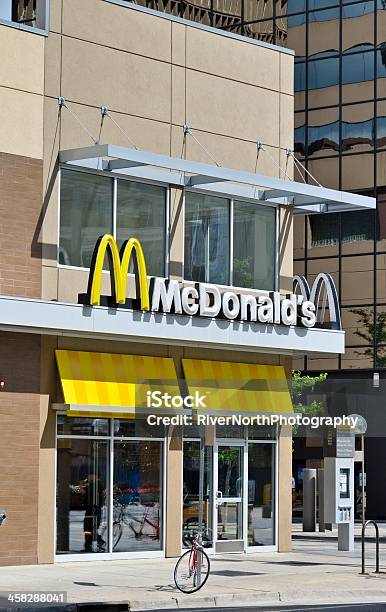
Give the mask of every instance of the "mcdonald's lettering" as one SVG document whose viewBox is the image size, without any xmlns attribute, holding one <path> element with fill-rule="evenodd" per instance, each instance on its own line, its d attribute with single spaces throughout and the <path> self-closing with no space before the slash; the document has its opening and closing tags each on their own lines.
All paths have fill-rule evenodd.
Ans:
<svg viewBox="0 0 386 612">
<path fill-rule="evenodd" d="M 94 249 L 91 263 L 87 293 L 79 295 L 79 301 L 94 306 L 101 305 L 101 284 L 104 261 L 107 253 L 111 283 L 111 297 L 106 301 L 113 305 L 126 305 L 127 276 L 129 271 L 130 262 L 133 260 L 137 300 L 129 300 L 130 305 L 139 306 L 143 310 L 149 311 L 150 305 L 145 258 L 140 242 L 134 237 L 124 242 L 119 252 L 115 238 L 111 234 L 106 234 L 98 239 Z"/>
<path fill-rule="evenodd" d="M 179 280 L 160 278 L 151 278 L 148 286 L 145 257 L 140 242 L 134 237 L 124 242 L 119 252 L 116 241 L 112 235 L 107 234 L 99 238 L 95 246 L 91 264 L 87 293 L 79 295 L 79 302 L 92 306 L 107 305 L 118 307 L 124 307 L 174 315 L 183 315 L 225 319 L 259 323 L 265 325 L 301 326 L 311 328 L 324 322 L 317 321 L 321 313 L 323 319 L 327 305 L 330 319 L 329 326 L 334 329 L 341 329 L 340 310 L 335 286 L 332 278 L 329 274 L 321 273 L 316 277 L 311 289 L 303 276 L 294 276 L 293 293 L 283 296 L 278 291 L 270 292 L 261 292 L 237 293 L 231 290 L 222 291 L 216 285 L 201 283 L 185 285 Z M 106 254 L 108 258 L 111 287 L 111 296 L 101 296 L 101 286 L 103 267 Z M 136 299 L 126 299 L 127 279 L 131 260 L 133 261 L 136 286 Z"/>
</svg>

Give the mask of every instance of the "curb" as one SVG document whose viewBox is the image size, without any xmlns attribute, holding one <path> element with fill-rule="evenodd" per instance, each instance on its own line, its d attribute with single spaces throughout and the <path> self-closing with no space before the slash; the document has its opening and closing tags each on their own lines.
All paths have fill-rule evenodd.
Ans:
<svg viewBox="0 0 386 612">
<path fill-rule="evenodd" d="M 0 612 L 128 612 L 129 608 L 129 602 L 94 602 L 76 603 L 50 604 L 46 605 L 42 604 L 28 605 L 12 605 L 2 606 L 0 601 Z"/>
<path fill-rule="evenodd" d="M 314 591 L 310 590 L 304 591 L 299 590 L 283 591 L 257 591 L 253 593 L 205 596 L 173 597 L 167 600 L 130 600 L 129 605 L 129 612 L 138 612 L 156 610 L 202 608 L 237 607 L 266 604 L 276 605 L 307 604 L 356 603 L 386 602 L 386 590 L 374 589 L 356 589 L 344 591 Z"/>
</svg>

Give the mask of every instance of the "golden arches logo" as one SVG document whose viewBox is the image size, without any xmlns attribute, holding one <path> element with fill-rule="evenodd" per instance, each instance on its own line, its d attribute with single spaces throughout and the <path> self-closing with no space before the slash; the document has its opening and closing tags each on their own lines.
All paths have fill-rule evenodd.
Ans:
<svg viewBox="0 0 386 612">
<path fill-rule="evenodd" d="M 119 252 L 115 238 L 109 234 L 105 234 L 99 238 L 95 246 L 91 263 L 87 294 L 87 302 L 93 306 L 100 305 L 101 295 L 101 285 L 103 266 L 106 253 L 108 257 L 111 285 L 111 299 L 114 304 L 125 304 L 126 300 L 127 277 L 131 260 L 133 259 L 137 299 L 139 298 L 141 310 L 150 310 L 150 304 L 145 257 L 141 244 L 138 239 L 133 237 L 123 243 Z"/>
</svg>

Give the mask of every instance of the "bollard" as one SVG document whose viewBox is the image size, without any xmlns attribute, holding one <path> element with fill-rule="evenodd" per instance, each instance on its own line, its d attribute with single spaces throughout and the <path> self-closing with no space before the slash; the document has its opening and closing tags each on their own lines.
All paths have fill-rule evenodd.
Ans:
<svg viewBox="0 0 386 612">
<path fill-rule="evenodd" d="M 361 540 L 362 548 L 362 569 L 361 573 L 362 575 L 366 573 L 365 570 L 365 536 L 366 528 L 370 523 L 375 527 L 376 535 L 376 568 L 374 573 L 379 573 L 379 528 L 376 522 L 372 520 L 367 520 L 362 528 Z"/>
</svg>

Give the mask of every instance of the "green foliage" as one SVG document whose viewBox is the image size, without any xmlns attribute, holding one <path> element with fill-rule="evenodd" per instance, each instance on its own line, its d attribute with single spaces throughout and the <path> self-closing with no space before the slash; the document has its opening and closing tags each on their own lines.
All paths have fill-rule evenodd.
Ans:
<svg viewBox="0 0 386 612">
<path fill-rule="evenodd" d="M 237 280 L 237 284 L 242 287 L 247 287 L 251 288 L 253 285 L 253 276 L 250 270 L 251 270 L 252 258 L 247 256 L 245 259 L 241 259 L 235 258 L 233 266 L 234 268 L 234 275 Z"/>
<path fill-rule="evenodd" d="M 308 375 L 302 376 L 300 372 L 294 371 L 292 375 L 292 399 L 295 412 L 307 415 L 308 416 L 316 416 L 324 414 L 326 406 L 324 400 L 313 400 L 307 403 L 307 393 L 313 391 L 316 386 L 327 379 L 327 373 L 321 373 L 315 376 Z"/>
<path fill-rule="evenodd" d="M 386 367 L 386 312 L 378 313 L 377 314 L 374 321 L 374 313 L 372 308 L 367 309 L 363 308 L 356 309 L 351 309 L 350 312 L 358 316 L 358 322 L 361 329 L 357 329 L 354 334 L 366 342 L 366 344 L 371 345 L 371 348 L 366 348 L 360 351 L 354 351 L 359 355 L 373 358 L 373 349 L 374 343 L 376 348 L 374 362 L 375 367 Z"/>
</svg>

